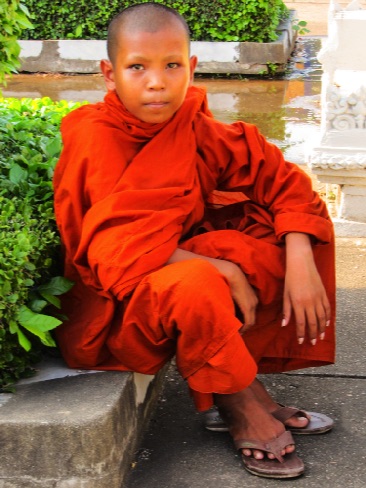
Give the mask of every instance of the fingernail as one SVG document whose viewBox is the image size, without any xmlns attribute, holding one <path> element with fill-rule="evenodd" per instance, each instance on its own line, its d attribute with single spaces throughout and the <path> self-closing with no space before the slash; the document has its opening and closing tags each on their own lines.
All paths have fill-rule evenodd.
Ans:
<svg viewBox="0 0 366 488">
<path fill-rule="evenodd" d="M 303 344 L 304 340 L 304 338 L 298 338 L 298 343 L 299 345 Z"/>
<path fill-rule="evenodd" d="M 317 341 L 316 339 L 312 339 L 311 342 L 312 345 L 315 346 Z"/>
<path fill-rule="evenodd" d="M 325 333 L 324 332 L 320 334 L 320 340 L 324 340 L 325 336 Z"/>
<path fill-rule="evenodd" d="M 330 321 L 329 319 L 326 323 L 326 327 L 329 327 L 330 325 Z"/>
<path fill-rule="evenodd" d="M 285 327 L 287 325 L 286 320 L 287 319 L 283 318 L 281 323 L 281 327 Z"/>
</svg>

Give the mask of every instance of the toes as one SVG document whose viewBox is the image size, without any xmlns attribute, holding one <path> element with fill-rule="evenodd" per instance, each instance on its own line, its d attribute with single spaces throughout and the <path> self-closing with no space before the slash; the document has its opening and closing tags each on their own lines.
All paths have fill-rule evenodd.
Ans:
<svg viewBox="0 0 366 488">
<path fill-rule="evenodd" d="M 254 458 L 259 460 L 264 458 L 264 454 L 263 451 L 258 450 L 242 449 L 242 452 L 245 456 L 250 457 L 254 457 Z"/>
<path fill-rule="evenodd" d="M 288 420 L 284 422 L 285 425 L 289 427 L 302 428 L 307 426 L 309 422 L 309 420 L 307 417 L 299 416 L 300 417 L 295 416 L 288 419 Z"/>
<path fill-rule="evenodd" d="M 289 454 L 295 451 L 295 445 L 293 444 L 289 444 L 291 445 L 286 446 L 285 450 L 285 454 Z"/>
<path fill-rule="evenodd" d="M 292 444 L 285 447 L 285 448 L 281 450 L 281 453 L 280 453 L 282 457 L 286 456 L 286 454 L 289 454 L 295 451 L 295 446 L 296 445 Z M 270 459 L 274 459 L 277 457 L 272 453 L 267 453 L 267 457 Z"/>
<path fill-rule="evenodd" d="M 266 455 L 270 460 L 276 459 L 276 457 L 273 453 L 269 452 L 264 452 L 260 450 L 258 450 L 242 449 L 243 456 L 244 455 L 248 457 L 253 457 L 256 459 L 260 460 L 264 458 Z M 281 451 L 281 456 L 284 456 L 283 457 L 287 454 L 289 454 L 295 451 L 295 446 L 296 445 L 293 444 L 286 446 L 286 448 Z"/>
<path fill-rule="evenodd" d="M 309 419 L 305 417 L 301 416 L 297 417 L 296 418 L 296 424 L 300 427 L 304 427 L 308 425 L 309 421 Z"/>
<path fill-rule="evenodd" d="M 263 451 L 257 450 L 253 450 L 253 457 L 256 459 L 260 460 L 264 458 L 264 454 Z"/>
</svg>

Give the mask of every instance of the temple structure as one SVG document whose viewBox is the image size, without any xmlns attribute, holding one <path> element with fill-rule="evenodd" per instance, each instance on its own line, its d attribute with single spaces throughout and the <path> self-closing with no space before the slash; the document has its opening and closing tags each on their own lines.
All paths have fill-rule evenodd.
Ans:
<svg viewBox="0 0 366 488">
<path fill-rule="evenodd" d="M 338 236 L 366 236 L 366 58 L 364 48 L 366 44 L 366 12 L 358 0 L 354 0 L 343 10 L 335 1 L 331 0 L 329 10 L 328 33 L 327 39 L 318 55 L 319 60 L 323 66 L 322 93 L 322 115 L 320 144 L 312 149 L 308 161 L 312 171 L 321 182 L 331 185 L 337 189 L 337 215 L 334 220 Z"/>
</svg>

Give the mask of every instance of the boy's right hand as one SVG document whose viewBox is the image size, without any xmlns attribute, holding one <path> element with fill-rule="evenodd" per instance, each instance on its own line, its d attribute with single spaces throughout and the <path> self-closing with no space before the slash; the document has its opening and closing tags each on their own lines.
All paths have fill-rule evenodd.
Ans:
<svg viewBox="0 0 366 488">
<path fill-rule="evenodd" d="M 258 304 L 258 298 L 253 288 L 249 283 L 247 278 L 238 265 L 228 261 L 217 260 L 222 273 L 226 278 L 230 287 L 232 298 L 239 308 L 243 315 L 244 320 L 244 324 L 240 331 L 242 333 L 255 324 L 256 316 L 256 308 Z"/>
<path fill-rule="evenodd" d="M 226 279 L 230 288 L 232 298 L 242 313 L 244 320 L 243 327 L 239 330 L 242 333 L 255 324 L 256 314 L 256 308 L 258 304 L 258 299 L 254 290 L 248 281 L 245 275 L 242 271 L 239 266 L 230 261 L 218 259 L 196 254 L 192 252 L 178 248 L 177 248 L 168 261 L 167 264 L 172 264 L 172 263 L 189 259 L 199 258 L 209 262 L 215 266 L 218 270 Z"/>
</svg>

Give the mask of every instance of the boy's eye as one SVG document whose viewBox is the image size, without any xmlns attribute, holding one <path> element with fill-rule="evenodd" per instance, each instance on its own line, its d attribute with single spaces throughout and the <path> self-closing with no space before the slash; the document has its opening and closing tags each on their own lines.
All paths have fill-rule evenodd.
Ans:
<svg viewBox="0 0 366 488">
<path fill-rule="evenodd" d="M 175 69 L 179 67 L 179 64 L 177 63 L 168 63 L 167 67 L 170 69 Z"/>
<path fill-rule="evenodd" d="M 129 69 L 139 71 L 139 70 L 143 70 L 144 68 L 142 64 L 132 64 L 134 65 L 131 65 L 130 64 Z"/>
</svg>

